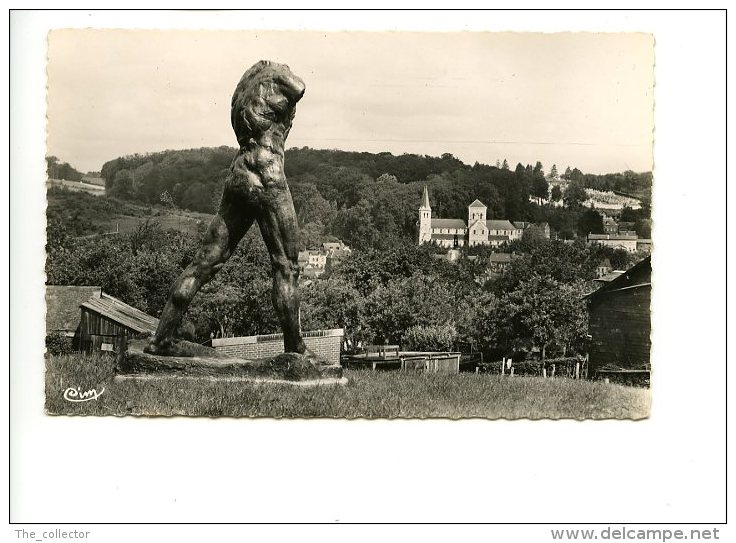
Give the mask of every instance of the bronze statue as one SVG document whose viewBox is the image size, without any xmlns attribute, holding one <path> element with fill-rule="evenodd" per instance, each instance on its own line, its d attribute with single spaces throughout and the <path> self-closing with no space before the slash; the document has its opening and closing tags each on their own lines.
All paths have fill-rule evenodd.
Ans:
<svg viewBox="0 0 736 543">
<path fill-rule="evenodd" d="M 255 220 L 258 224 L 270 256 L 273 278 L 272 300 L 283 331 L 285 351 L 289 353 L 305 353 L 305 347 L 300 328 L 298 278 L 299 274 L 298 259 L 299 234 L 296 214 L 284 171 L 284 145 L 295 115 L 296 104 L 304 94 L 305 86 L 302 80 L 291 72 L 288 66 L 261 60 L 245 72 L 235 90 L 231 104 L 231 122 L 240 147 L 230 167 L 218 212 L 210 224 L 202 245 L 193 260 L 176 281 L 162 314 L 156 333 L 144 351 L 153 354 L 174 356 L 183 354 L 174 340 L 174 335 L 188 306 L 199 289 L 217 273 L 233 253 L 239 242 Z"/>
</svg>

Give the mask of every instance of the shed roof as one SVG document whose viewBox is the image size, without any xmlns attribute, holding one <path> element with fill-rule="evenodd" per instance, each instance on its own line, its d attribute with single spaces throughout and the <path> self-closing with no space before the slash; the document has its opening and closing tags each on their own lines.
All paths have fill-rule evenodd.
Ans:
<svg viewBox="0 0 736 543">
<path fill-rule="evenodd" d="M 651 287 L 651 257 L 646 257 L 630 269 L 620 274 L 619 276 L 602 286 L 597 290 L 583 297 L 592 301 L 600 295 L 627 289 L 641 287 Z"/>
<path fill-rule="evenodd" d="M 93 298 L 81 304 L 81 306 L 97 313 L 126 327 L 139 333 L 155 333 L 159 320 L 109 295 L 102 293 L 100 298 Z"/>
<path fill-rule="evenodd" d="M 465 229 L 466 225 L 465 221 L 461 219 L 441 219 L 437 218 L 431 220 L 431 228 L 454 228 Z"/>
<path fill-rule="evenodd" d="M 99 286 L 46 285 L 46 329 L 47 333 L 55 331 L 60 332 L 75 332 L 79 325 L 80 319 L 80 305 L 91 298 L 99 298 L 103 289 Z"/>
<path fill-rule="evenodd" d="M 594 279 L 595 282 L 608 283 L 612 281 L 617 278 L 625 272 L 621 270 L 614 270 L 598 278 Z"/>
<path fill-rule="evenodd" d="M 489 241 L 509 241 L 509 236 L 505 235 L 491 235 L 487 237 Z"/>
</svg>

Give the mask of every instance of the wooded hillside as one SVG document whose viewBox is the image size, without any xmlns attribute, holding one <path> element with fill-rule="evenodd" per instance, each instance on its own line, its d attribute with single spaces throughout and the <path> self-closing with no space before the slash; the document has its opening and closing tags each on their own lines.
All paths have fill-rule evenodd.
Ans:
<svg viewBox="0 0 736 543">
<path fill-rule="evenodd" d="M 488 206 L 488 218 L 502 218 L 514 221 L 546 222 L 563 237 L 570 238 L 592 231 L 579 202 L 573 198 L 565 208 L 534 205 L 529 196 L 546 197 L 554 181 L 545 176 L 543 165 L 538 161 L 535 166 L 518 164 L 513 172 L 505 162 L 494 166 L 477 163 L 470 166 L 448 153 L 438 157 L 312 149 L 306 148 L 286 150 L 285 168 L 307 245 L 320 242 L 327 237 L 337 237 L 356 247 L 380 247 L 387 240 L 394 238 L 416 239 L 417 210 L 424 184 L 429 188 L 434 218 L 466 218 L 468 204 L 477 198 Z M 219 201 L 223 181 L 236 149 L 224 146 L 119 157 L 104 164 L 101 171 L 109 196 L 149 204 L 163 204 L 193 211 L 213 213 Z M 651 174 L 622 173 L 596 176 L 569 169 L 562 176 L 587 188 L 622 190 L 648 194 L 651 188 Z"/>
</svg>

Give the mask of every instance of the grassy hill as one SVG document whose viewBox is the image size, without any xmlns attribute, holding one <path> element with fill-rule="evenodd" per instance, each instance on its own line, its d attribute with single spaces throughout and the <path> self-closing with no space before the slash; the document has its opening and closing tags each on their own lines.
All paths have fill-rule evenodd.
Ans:
<svg viewBox="0 0 736 543">
<path fill-rule="evenodd" d="M 196 234 L 200 228 L 205 227 L 212 220 L 212 215 L 198 212 L 194 212 L 154 205 L 139 204 L 121 200 L 103 195 L 98 196 L 64 187 L 51 186 L 47 192 L 47 219 L 49 223 L 61 223 L 71 235 L 78 237 L 114 232 L 126 233 L 135 230 L 138 225 L 147 221 L 154 221 L 160 224 L 162 228 L 176 230 L 192 234 Z"/>
</svg>

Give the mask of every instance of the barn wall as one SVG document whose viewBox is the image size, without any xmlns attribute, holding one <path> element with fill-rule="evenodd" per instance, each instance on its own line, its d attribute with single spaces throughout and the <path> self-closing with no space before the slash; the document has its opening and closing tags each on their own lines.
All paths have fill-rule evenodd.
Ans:
<svg viewBox="0 0 736 543">
<path fill-rule="evenodd" d="M 84 335 L 92 335 L 115 336 L 123 335 L 130 336 L 134 334 L 134 332 L 118 323 L 96 313 L 87 310 L 83 307 L 81 325 Z"/>
<path fill-rule="evenodd" d="M 649 362 L 651 345 L 650 296 L 652 289 L 648 286 L 602 294 L 591 302 L 589 318 L 589 333 L 592 337 L 589 352 L 589 363 L 591 372 L 604 365 L 609 364 L 625 367 L 633 367 Z"/>
<path fill-rule="evenodd" d="M 137 336 L 136 332 L 108 318 L 86 309 L 82 308 L 81 318 L 79 332 L 80 343 L 79 348 L 86 352 L 94 352 L 102 350 L 102 344 L 114 344 L 117 348 L 120 336 L 131 338 Z"/>
</svg>

